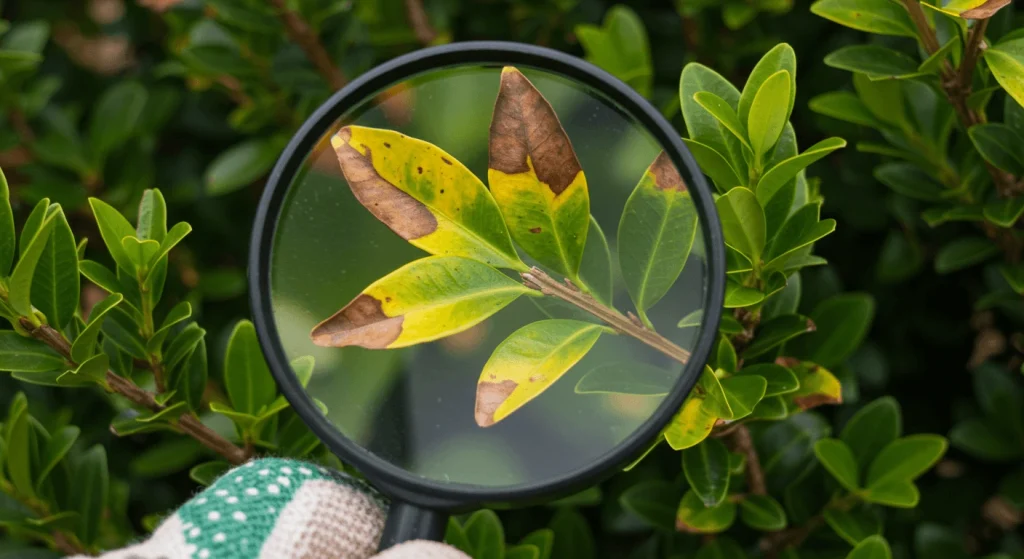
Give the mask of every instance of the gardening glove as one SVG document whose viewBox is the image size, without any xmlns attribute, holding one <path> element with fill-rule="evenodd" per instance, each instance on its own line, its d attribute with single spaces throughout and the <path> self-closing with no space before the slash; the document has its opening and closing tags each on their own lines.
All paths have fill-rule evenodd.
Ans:
<svg viewBox="0 0 1024 559">
<path fill-rule="evenodd" d="M 246 463 L 229 471 L 163 521 L 146 541 L 101 555 L 102 559 L 368 559 L 469 559 L 468 555 L 442 543 L 423 541 L 407 542 L 375 555 L 388 508 L 386 500 L 366 484 L 345 474 L 297 460 L 265 458 Z M 84 555 L 72 559 L 87 559 Z"/>
</svg>

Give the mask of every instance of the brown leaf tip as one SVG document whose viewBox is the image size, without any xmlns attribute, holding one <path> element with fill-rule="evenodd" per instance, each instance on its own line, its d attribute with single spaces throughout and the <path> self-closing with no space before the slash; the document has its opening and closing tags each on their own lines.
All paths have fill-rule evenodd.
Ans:
<svg viewBox="0 0 1024 559">
<path fill-rule="evenodd" d="M 816 329 L 816 324 L 814 323 L 812 319 L 808 318 L 806 321 L 806 331 L 809 332 L 815 332 L 817 328 Z"/>
<path fill-rule="evenodd" d="M 685 183 L 671 159 L 666 152 L 662 151 L 650 166 L 648 170 L 653 176 L 656 188 L 663 190 L 672 190 L 682 192 L 686 192 L 687 188 Z"/>
<path fill-rule="evenodd" d="M 811 394 L 806 396 L 794 398 L 794 402 L 800 409 L 805 411 L 822 405 L 837 404 L 842 404 L 842 397 L 833 397 L 828 394 L 818 394 Z"/>
<path fill-rule="evenodd" d="M 505 67 L 502 72 L 499 89 L 490 128 L 489 155 L 489 167 L 507 174 L 516 174 L 529 172 L 531 163 L 538 178 L 556 195 L 564 191 L 582 171 L 581 167 L 569 140 L 552 107 L 539 91 L 520 71 L 513 67 Z"/>
<path fill-rule="evenodd" d="M 314 327 L 310 335 L 314 344 L 324 347 L 336 347 L 357 346 L 373 349 L 385 349 L 398 338 L 402 331 L 403 316 L 389 317 L 383 312 L 380 300 L 366 294 L 360 294 L 351 302 L 329 318 Z"/>
<path fill-rule="evenodd" d="M 992 18 L 998 11 L 1011 3 L 1011 0 L 990 0 L 975 8 L 961 12 L 960 16 L 965 19 L 974 19 L 976 20 Z"/>
<path fill-rule="evenodd" d="M 701 531 L 691 526 L 684 521 L 677 518 L 676 522 L 675 527 L 677 531 L 692 534 L 700 534 Z"/>
<path fill-rule="evenodd" d="M 511 380 L 506 380 L 501 382 L 481 382 L 478 384 L 475 408 L 475 419 L 477 424 L 481 427 L 488 427 L 495 424 L 494 414 L 497 409 L 509 396 L 517 387 L 517 383 Z"/>
</svg>

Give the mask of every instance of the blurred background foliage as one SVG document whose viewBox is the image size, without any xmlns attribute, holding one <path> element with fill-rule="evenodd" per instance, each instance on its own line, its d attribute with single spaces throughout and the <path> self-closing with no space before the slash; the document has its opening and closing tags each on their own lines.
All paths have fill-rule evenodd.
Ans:
<svg viewBox="0 0 1024 559">
<path fill-rule="evenodd" d="M 762 433 L 757 448 L 773 456 L 791 526 L 823 522 L 798 499 L 822 488 L 798 482 L 813 457 L 813 440 L 837 432 L 862 405 L 890 394 L 902 410 L 903 432 L 949 435 L 953 446 L 935 468 L 919 480 L 920 506 L 909 509 L 884 509 L 876 518 L 896 557 L 953 558 L 976 556 L 1024 557 L 1020 528 L 1024 498 L 1024 430 L 1021 367 L 1024 342 L 1019 276 L 1019 211 L 1015 205 L 997 217 L 1010 225 L 993 235 L 989 226 L 948 217 L 931 227 L 919 214 L 933 205 L 969 207 L 986 199 L 942 196 L 925 199 L 874 168 L 904 160 L 921 163 L 893 131 L 864 121 L 845 122 L 821 107 L 821 96 L 837 89 L 853 92 L 849 70 L 865 71 L 859 62 L 825 57 L 843 47 L 868 44 L 900 50 L 917 61 L 921 53 L 913 39 L 865 34 L 813 14 L 809 2 L 786 0 L 643 0 L 619 4 L 597 0 L 47 0 L 2 2 L 0 48 L 0 153 L 18 230 L 43 199 L 37 219 L 50 224 L 50 202 L 59 204 L 76 239 L 89 238 L 84 255 L 111 264 L 101 244 L 102 217 L 87 199 L 99 197 L 137 224 L 163 203 L 172 222 L 191 222 L 193 233 L 164 257 L 161 319 L 183 302 L 203 330 L 181 361 L 202 350 L 202 399 L 254 418 L 273 407 L 273 386 L 260 406 L 232 401 L 224 355 L 254 350 L 248 328 L 244 266 L 252 216 L 269 169 L 292 132 L 330 93 L 376 64 L 426 45 L 477 39 L 501 39 L 544 45 L 588 58 L 644 94 L 683 132 L 678 92 L 681 68 L 692 61 L 707 65 L 739 87 L 762 55 L 781 41 L 792 45 L 800 62 L 792 124 L 805 147 L 836 134 L 852 145 L 814 165 L 809 172 L 824 201 L 822 216 L 837 219 L 837 231 L 815 247 L 830 263 L 802 273 L 801 313 L 843 291 L 867 292 L 875 300 L 875 316 L 865 342 L 835 370 L 843 385 L 843 405 L 793 417 Z M 63 389 L 23 382 L 4 374 L 0 379 L 0 409 L 8 410 L 4 428 L 28 421 L 74 472 L 93 477 L 109 498 L 92 521 L 77 524 L 57 515 L 41 525 L 19 524 L 17 505 L 1 495 L 0 557 L 26 557 L 37 540 L 60 549 L 114 547 L 140 535 L 226 465 L 193 440 L 136 424 L 114 436 L 110 423 L 124 418 L 125 402 L 96 391 Z M 506 538 L 544 547 L 547 526 L 555 535 L 551 557 L 736 557 L 732 545 L 658 527 L 665 511 L 624 507 L 623 493 L 647 481 L 680 488 L 680 455 L 661 445 L 638 467 L 555 506 L 500 513 Z M 275 410 L 271 435 L 245 417 L 207 427 L 238 440 L 243 451 L 263 448 L 329 460 L 287 410 Z M 793 557 L 844 557 L 857 539 L 817 530 Z M 999 122 L 1018 109 L 981 69 L 978 107 Z M 985 168 L 962 133 L 938 155 L 959 172 Z M 1020 37 L 1020 10 L 1010 2 L 988 23 L 990 40 Z M 935 24 L 953 63 L 971 35 L 956 22 Z M 496 523 L 493 513 L 483 513 L 448 532 L 451 540 Z M 758 550 L 759 533 L 739 524 L 730 534 L 749 554 Z M 92 309 L 107 293 L 83 280 L 80 304 Z M 87 511 L 95 499 L 78 493 L 67 497 L 69 510 Z M 924 98 L 909 87 L 890 98 L 917 108 Z M 160 342 L 134 359 L 162 364 Z M 164 193 L 159 202 L 140 203 L 151 187 Z M 957 240 L 999 238 L 997 250 L 982 242 Z M 1017 142 L 1007 166 L 1024 151 Z M 868 544 L 861 557 L 879 557 Z M 73 541 L 51 536 L 66 531 Z"/>
</svg>

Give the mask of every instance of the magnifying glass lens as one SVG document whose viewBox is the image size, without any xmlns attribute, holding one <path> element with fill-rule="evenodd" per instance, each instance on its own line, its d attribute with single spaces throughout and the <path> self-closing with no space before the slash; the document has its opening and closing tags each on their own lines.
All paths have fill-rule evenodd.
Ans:
<svg viewBox="0 0 1024 559">
<path fill-rule="evenodd" d="M 634 439 L 680 383 L 691 385 L 703 364 L 687 363 L 700 335 L 709 274 L 703 217 L 693 199 L 694 177 L 676 167 L 674 153 L 627 111 L 601 92 L 553 72 L 529 66 L 462 64 L 422 72 L 377 90 L 326 127 L 291 182 L 276 214 L 269 268 L 272 327 L 288 360 L 303 365 L 314 359 L 312 374 L 298 379 L 330 428 L 396 472 L 432 484 L 512 489 L 570 477 L 591 468 Z"/>
</svg>

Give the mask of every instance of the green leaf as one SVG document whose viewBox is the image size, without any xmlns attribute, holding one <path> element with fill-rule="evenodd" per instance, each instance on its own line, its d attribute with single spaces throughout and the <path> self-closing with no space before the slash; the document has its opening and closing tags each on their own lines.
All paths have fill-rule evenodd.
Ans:
<svg viewBox="0 0 1024 559">
<path fill-rule="evenodd" d="M 679 276 L 689 256 L 696 234 L 698 218 L 696 210 L 686 185 L 668 156 L 663 151 L 648 168 L 624 206 L 617 233 L 619 261 L 623 279 L 641 317 L 668 292 Z"/>
<path fill-rule="evenodd" d="M 245 397 L 251 398 L 250 402 L 265 397 L 266 387 L 261 385 L 269 384 L 271 399 L 277 392 L 272 379 L 260 377 L 267 366 L 253 363 L 252 356 L 247 354 L 249 348 L 236 347 L 241 343 L 234 339 L 238 332 L 237 326 L 228 347 L 228 353 L 225 359 L 225 383 L 234 404 L 233 396 L 238 394 L 230 392 L 231 387 L 238 391 L 238 375 L 242 370 L 254 376 L 245 380 Z M 201 410 L 202 397 L 206 387 L 208 375 L 206 341 L 201 339 L 187 359 L 183 361 L 179 370 L 175 371 L 173 388 L 177 397 L 186 402 L 191 410 Z M 231 377 L 234 384 L 227 384 L 229 364 L 240 368 L 233 371 Z M 269 370 L 265 373 L 269 376 Z M 261 358 L 259 364 L 263 363 Z"/>
<path fill-rule="evenodd" d="M 739 118 L 732 106 L 725 100 L 711 92 L 705 91 L 700 91 L 695 94 L 693 98 L 702 108 L 710 114 L 744 146 L 751 149 L 747 139 L 747 132 L 746 128 Z"/>
<path fill-rule="evenodd" d="M 889 0 L 819 0 L 811 5 L 811 11 L 815 14 L 839 24 L 861 31 L 885 35 L 893 35 L 917 38 L 916 30 L 906 10 L 899 5 Z"/>
<path fill-rule="evenodd" d="M 25 337 L 11 330 L 1 330 L 0 335 L 0 370 L 4 371 L 33 373 L 44 372 L 56 369 L 62 369 L 65 365 L 64 360 L 59 354 L 44 343 L 35 339 Z"/>
<path fill-rule="evenodd" d="M 464 529 L 454 517 L 449 517 L 444 538 L 444 542 L 449 545 L 471 556 L 474 551 L 473 547 L 466 534 Z"/>
<path fill-rule="evenodd" d="M 594 323 L 561 319 L 550 319 L 531 323 L 515 331 L 498 345 L 484 366 L 477 384 L 475 415 L 478 426 L 488 427 L 500 421 L 539 395 L 555 382 L 589 352 L 602 333 L 613 332 L 608 328 Z"/>
<path fill-rule="evenodd" d="M 677 376 L 671 372 L 656 366 L 641 362 L 614 362 L 599 365 L 582 376 L 575 386 L 575 393 L 580 394 L 624 394 L 662 396 L 669 393 L 674 385 Z"/>
<path fill-rule="evenodd" d="M 920 498 L 919 491 L 911 481 L 896 480 L 872 487 L 861 493 L 861 497 L 867 502 L 900 508 L 913 508 L 918 505 Z"/>
<path fill-rule="evenodd" d="M 811 99 L 808 105 L 811 110 L 817 113 L 848 122 L 868 127 L 880 128 L 884 125 L 855 94 L 847 91 L 835 91 L 819 95 Z"/>
<path fill-rule="evenodd" d="M 755 95 L 747 122 L 747 128 L 750 138 L 750 144 L 755 156 L 758 161 L 778 140 L 788 119 L 787 107 L 792 93 L 792 77 L 788 71 L 780 70 L 766 79 Z"/>
<path fill-rule="evenodd" d="M 790 393 L 796 391 L 799 387 L 799 383 L 795 375 L 787 368 L 774 363 L 763 363 L 745 366 L 736 375 L 743 376 L 749 375 L 764 378 L 766 382 L 765 397 L 773 396 Z"/>
<path fill-rule="evenodd" d="M 552 558 L 595 559 L 595 542 L 588 523 L 580 513 L 570 508 L 563 508 L 557 512 L 549 525 L 554 534 L 554 538 L 551 553 Z"/>
<path fill-rule="evenodd" d="M 1012 290 L 1018 294 L 1024 294 L 1024 263 L 1018 263 L 1014 264 L 1006 263 L 1000 264 L 1000 273 L 1010 286 Z"/>
<path fill-rule="evenodd" d="M 7 479 L 18 492 L 30 498 L 35 497 L 35 493 L 33 479 L 32 460 L 35 453 L 36 435 L 32 425 L 33 419 L 29 414 L 27 400 L 24 394 L 19 392 L 11 402 L 6 420 L 2 425 L 2 440 L 6 445 L 4 460 L 6 464 Z"/>
<path fill-rule="evenodd" d="M 722 532 L 729 528 L 735 520 L 737 504 L 726 501 L 715 507 L 706 507 L 700 497 L 694 491 L 690 490 L 684 496 L 680 502 L 676 514 L 676 530 L 694 534 L 714 534 Z"/>
<path fill-rule="evenodd" d="M 800 249 L 810 245 L 831 233 L 835 230 L 836 224 L 834 219 L 819 220 L 820 203 L 812 203 L 804 206 L 792 214 L 784 223 L 768 248 L 766 255 L 768 262 L 765 266 L 765 271 L 782 271 L 790 257 Z"/>
<path fill-rule="evenodd" d="M 840 438 L 850 449 L 856 458 L 860 472 L 866 472 L 868 467 L 883 448 L 897 439 L 902 431 L 902 424 L 899 405 L 890 395 L 873 401 L 860 409 L 848 420 L 841 433 Z"/>
<path fill-rule="evenodd" d="M 314 343 L 327 347 L 342 347 L 354 345 L 374 349 L 404 347 L 438 339 L 471 328 L 524 294 L 536 295 L 534 291 L 497 270 L 481 262 L 457 256 L 432 256 L 411 262 L 373 283 L 342 309 L 316 326 L 310 334 Z"/>
<path fill-rule="evenodd" d="M 50 200 L 47 198 L 43 198 L 35 205 L 23 224 L 21 234 L 18 245 L 20 256 L 25 254 L 31 242 L 39 231 L 46 217 L 50 215 Z"/>
<path fill-rule="evenodd" d="M 11 269 L 16 249 L 14 216 L 10 201 L 9 187 L 2 169 L 0 169 L 0 277 L 6 277 Z"/>
<path fill-rule="evenodd" d="M 103 518 L 103 513 L 106 508 L 109 494 L 109 485 L 106 452 L 102 446 L 96 444 L 80 456 L 74 468 L 73 478 L 76 482 L 71 486 L 70 508 L 79 514 L 81 518 L 77 533 L 82 542 L 91 545 L 98 539 Z"/>
<path fill-rule="evenodd" d="M 878 45 L 852 45 L 844 47 L 827 55 L 824 59 L 825 64 L 831 67 L 868 75 L 872 79 L 899 79 L 919 75 L 918 64 L 914 59 L 898 51 Z"/>
<path fill-rule="evenodd" d="M 137 221 L 136 234 L 140 240 L 152 240 L 162 242 L 167 233 L 167 216 L 166 203 L 159 189 L 148 189 L 143 192 L 143 196 L 139 206 L 139 213 Z"/>
<path fill-rule="evenodd" d="M 221 153 L 211 162 L 205 173 L 205 190 L 209 196 L 219 196 L 233 192 L 257 181 L 268 173 L 280 154 L 281 144 L 280 139 L 273 137 L 250 139 L 235 145 Z"/>
<path fill-rule="evenodd" d="M 261 352 L 253 323 L 242 319 L 234 328 L 228 343 L 224 364 L 224 384 L 233 408 L 243 413 L 256 414 L 262 407 L 271 403 L 276 395 L 276 386 Z"/>
<path fill-rule="evenodd" d="M 860 293 L 848 293 L 831 297 L 820 303 L 809 316 L 816 326 L 815 331 L 791 340 L 786 346 L 786 354 L 815 362 L 827 368 L 838 366 L 859 346 L 869 330 L 874 313 L 874 301 L 869 295 Z"/>
<path fill-rule="evenodd" d="M 702 546 L 694 557 L 694 559 L 746 559 L 749 557 L 736 542 L 728 538 L 723 537 L 721 538 L 716 538 Z"/>
<path fill-rule="evenodd" d="M 693 140 L 684 138 L 683 140 L 704 174 L 713 180 L 719 191 L 726 192 L 733 187 L 745 184 L 737 175 L 735 170 L 728 160 L 726 155 L 721 154 L 712 147 Z"/>
<path fill-rule="evenodd" d="M 52 433 L 43 450 L 41 463 L 37 465 L 36 486 L 37 492 L 41 489 L 48 476 L 53 470 L 67 455 L 80 433 L 80 429 L 72 425 L 62 427 Z"/>
<path fill-rule="evenodd" d="M 33 311 L 32 300 L 32 288 L 36 283 L 34 279 L 37 267 L 42 256 L 48 246 L 48 241 L 56 223 L 56 213 L 50 213 L 43 221 L 27 246 L 23 251 L 11 275 L 8 288 L 9 292 L 8 302 L 11 308 L 20 315 L 28 317 L 32 320 L 36 320 Z"/>
<path fill-rule="evenodd" d="M 653 72 L 650 49 L 647 34 L 642 21 L 633 10 L 624 5 L 616 5 L 607 10 L 602 27 L 585 24 L 575 26 L 573 31 L 583 48 L 586 55 L 586 59 L 622 80 L 646 97 L 650 97 Z"/>
<path fill-rule="evenodd" d="M 680 78 L 680 101 L 688 135 L 690 139 L 701 143 L 727 158 L 736 172 L 737 177 L 746 177 L 748 172 L 741 142 L 723 127 L 714 116 L 695 101 L 694 97 L 698 92 L 707 91 L 725 100 L 731 108 L 737 108 L 741 93 L 727 80 L 710 68 L 696 63 L 689 63 L 684 68 Z M 737 186 L 742 183 L 725 187 Z"/>
<path fill-rule="evenodd" d="M 743 356 L 748 359 L 762 355 L 788 341 L 803 334 L 816 331 L 816 324 L 810 319 L 801 315 L 793 314 L 784 314 L 762 321 L 752 342 L 744 351 Z"/>
<path fill-rule="evenodd" d="M 159 328 L 149 340 L 146 347 L 147 352 L 158 355 L 162 354 L 162 345 L 176 325 L 191 317 L 192 313 L 191 305 L 187 301 L 183 301 L 172 308 L 165 317 Z"/>
<path fill-rule="evenodd" d="M 999 254 L 1000 248 L 987 238 L 967 236 L 956 239 L 940 248 L 936 255 L 934 264 L 936 272 L 940 274 L 946 274 L 979 264 Z"/>
<path fill-rule="evenodd" d="M 174 338 L 164 353 L 164 362 L 167 369 L 174 369 L 190 355 L 198 343 L 205 335 L 206 331 L 193 322 L 185 326 Z"/>
<path fill-rule="evenodd" d="M 540 556 L 540 551 L 534 546 L 528 545 L 509 546 L 505 551 L 505 559 L 538 559 Z"/>
<path fill-rule="evenodd" d="M 830 438 L 820 440 L 815 443 L 814 451 L 819 461 L 832 476 L 846 489 L 852 492 L 857 492 L 859 488 L 858 464 L 850 448 L 842 440 Z"/>
<path fill-rule="evenodd" d="M 474 552 L 472 557 L 482 559 L 501 559 L 504 555 L 504 547 L 505 539 L 502 525 L 496 514 L 490 510 L 485 509 L 476 512 L 466 521 L 464 528 L 467 538 Z"/>
<path fill-rule="evenodd" d="M 730 408 L 732 412 L 731 417 L 723 417 L 727 419 L 737 420 L 751 414 L 754 408 L 764 396 L 767 386 L 767 382 L 765 378 L 755 375 L 736 375 L 721 380 L 721 384 Z"/>
<path fill-rule="evenodd" d="M 108 295 L 105 299 L 94 305 L 89 314 L 89 319 L 85 328 L 74 341 L 71 350 L 71 358 L 76 362 L 83 362 L 97 352 L 97 342 L 104 318 L 108 311 L 122 302 L 123 298 L 121 294 L 116 293 Z"/>
<path fill-rule="evenodd" d="M 222 460 L 216 460 L 199 464 L 191 468 L 189 472 L 189 477 L 197 483 L 203 486 L 209 486 L 218 478 L 226 472 L 232 467 L 230 463 Z"/>
<path fill-rule="evenodd" d="M 985 160 L 1001 170 L 1019 176 L 1024 174 L 1024 140 L 1013 129 L 1006 125 L 997 123 L 976 124 L 969 129 L 969 135 L 974 145 Z"/>
<path fill-rule="evenodd" d="M 682 318 L 677 324 L 677 328 L 686 328 L 697 327 L 701 325 L 703 321 L 703 309 L 698 309 L 693 311 Z"/>
<path fill-rule="evenodd" d="M 944 187 L 913 164 L 904 162 L 892 162 L 881 165 L 875 169 L 874 174 L 875 178 L 896 192 L 907 197 L 928 202 L 939 202 L 942 198 Z"/>
<path fill-rule="evenodd" d="M 790 78 L 790 96 L 784 120 L 788 120 L 794 106 L 796 89 L 796 56 L 792 47 L 785 43 L 780 43 L 766 53 L 752 70 L 745 84 L 739 100 L 737 113 L 740 122 L 747 122 L 757 93 L 768 78 L 782 70 L 788 71 Z M 725 188 L 743 184 L 738 182 Z"/>
<path fill-rule="evenodd" d="M 679 494 L 672 484 L 659 480 L 645 480 L 628 488 L 619 496 L 619 502 L 623 508 L 635 515 L 656 528 L 667 531 L 673 530 L 679 499 Z"/>
<path fill-rule="evenodd" d="M 119 305 L 112 308 L 106 313 L 106 317 L 101 326 L 101 330 L 105 336 L 105 340 L 112 342 L 118 347 L 135 358 L 145 360 L 147 356 L 145 348 L 145 342 L 140 333 L 139 326 L 131 315 L 125 311 L 125 305 Z"/>
<path fill-rule="evenodd" d="M 583 287 L 587 289 L 595 299 L 606 305 L 611 306 L 613 302 L 614 282 L 611 254 L 605 234 L 594 217 L 590 216 L 590 224 L 583 256 L 580 267 L 579 278 Z"/>
<path fill-rule="evenodd" d="M 985 61 L 996 80 L 1019 105 L 1024 106 L 1024 65 L 1024 37 L 1013 40 L 1001 42 L 985 50 L 983 55 Z"/>
<path fill-rule="evenodd" d="M 139 272 L 148 271 L 149 266 L 153 259 L 160 252 L 160 243 L 154 240 L 140 240 L 133 236 L 122 238 L 122 245 L 130 259 L 133 266 L 132 271 L 138 270 Z"/>
<path fill-rule="evenodd" d="M 108 154 L 125 144 L 136 132 L 136 125 L 143 112 L 148 95 L 145 87 L 135 81 L 120 81 L 103 92 L 94 108 L 89 126 L 89 142 L 97 161 L 103 162 Z"/>
<path fill-rule="evenodd" d="M 62 331 L 70 323 L 78 307 L 80 291 L 77 252 L 74 236 L 61 208 L 57 206 L 50 208 L 47 220 L 52 220 L 52 225 L 32 278 L 31 296 L 33 305 L 46 316 L 50 325 Z"/>
<path fill-rule="evenodd" d="M 845 511 L 833 508 L 826 508 L 822 514 L 828 524 L 837 534 L 851 545 L 855 546 L 865 539 L 882 533 L 882 526 L 876 517 L 863 510 Z"/>
<path fill-rule="evenodd" d="M 701 443 L 682 452 L 682 463 L 685 476 L 690 485 L 691 490 L 698 495 L 705 506 L 712 507 L 719 505 L 724 501 L 728 493 L 730 477 L 729 466 L 729 452 L 720 440 L 708 438 Z"/>
<path fill-rule="evenodd" d="M 1008 228 L 1013 227 L 1024 212 L 1024 197 L 1018 196 L 1000 199 L 990 202 L 983 207 L 983 214 L 986 219 L 999 227 Z"/>
<path fill-rule="evenodd" d="M 721 369 L 729 373 L 735 372 L 737 368 L 737 355 L 734 347 L 726 336 L 720 336 L 715 362 L 717 368 Z"/>
<path fill-rule="evenodd" d="M 740 503 L 740 519 L 749 526 L 757 530 L 772 532 L 784 529 L 788 521 L 785 512 L 781 504 L 770 496 L 753 494 L 745 497 Z"/>
<path fill-rule="evenodd" d="M 919 65 L 917 71 L 923 74 L 938 74 L 951 53 L 955 52 L 959 53 L 960 49 L 961 41 L 960 37 L 953 37 L 932 54 Z"/>
<path fill-rule="evenodd" d="M 550 559 L 553 545 L 554 535 L 551 529 L 537 529 L 521 539 L 519 545 L 531 545 L 538 549 L 538 559 Z"/>
<path fill-rule="evenodd" d="M 880 536 L 876 535 L 862 540 L 846 557 L 846 559 L 891 559 L 892 555 L 888 544 L 885 539 Z"/>
<path fill-rule="evenodd" d="M 752 306 L 764 300 L 765 294 L 757 289 L 743 286 L 731 280 L 727 280 L 725 293 L 724 308 L 740 308 Z"/>
<path fill-rule="evenodd" d="M 933 466 L 945 452 L 948 444 L 946 438 L 936 435 L 923 434 L 904 437 L 886 445 L 872 462 L 867 472 L 866 487 L 870 490 L 897 481 L 912 481 Z"/>
<path fill-rule="evenodd" d="M 73 370 L 65 373 L 57 378 L 58 384 L 63 384 L 78 385 L 86 381 L 93 382 L 106 386 L 106 376 L 109 366 L 109 357 L 103 353 L 99 353 L 86 360 L 80 364 Z"/>
<path fill-rule="evenodd" d="M 764 212 L 753 192 L 743 187 L 735 187 L 716 201 L 716 206 L 719 213 L 726 244 L 754 261 L 759 261 L 766 242 L 766 228 Z"/>
<path fill-rule="evenodd" d="M 91 206 L 102 238 L 111 256 L 119 268 L 129 272 L 134 270 L 131 258 L 124 248 L 122 241 L 125 237 L 131 237 L 135 236 L 135 230 L 125 218 L 118 211 L 108 204 L 97 198 L 90 198 L 89 202 Z"/>
<path fill-rule="evenodd" d="M 767 170 L 758 182 L 755 190 L 758 200 L 764 207 L 786 183 L 796 177 L 799 172 L 830 153 L 847 145 L 846 141 L 841 138 L 833 137 L 822 141 L 812 146 L 799 155 L 785 159 Z"/>
<path fill-rule="evenodd" d="M 872 80 L 864 74 L 856 73 L 853 76 L 854 87 L 860 100 L 875 118 L 884 123 L 883 128 L 897 128 L 901 130 L 913 129 L 907 113 L 907 105 L 904 92 L 905 88 L 903 82 L 894 80 Z"/>
</svg>

